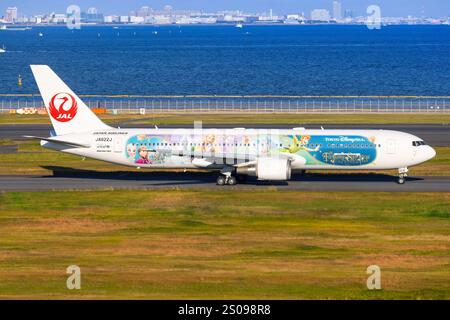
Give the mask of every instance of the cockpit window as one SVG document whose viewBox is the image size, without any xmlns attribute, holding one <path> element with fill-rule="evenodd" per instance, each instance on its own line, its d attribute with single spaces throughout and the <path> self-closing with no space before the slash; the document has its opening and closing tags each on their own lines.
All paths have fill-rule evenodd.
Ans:
<svg viewBox="0 0 450 320">
<path fill-rule="evenodd" d="M 423 141 L 413 141 L 413 146 L 416 147 L 425 145 L 427 144 Z"/>
</svg>

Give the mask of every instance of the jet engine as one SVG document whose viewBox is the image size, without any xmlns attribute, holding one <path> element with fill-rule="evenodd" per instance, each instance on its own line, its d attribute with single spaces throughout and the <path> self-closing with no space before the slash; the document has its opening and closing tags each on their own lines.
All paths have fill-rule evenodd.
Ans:
<svg viewBox="0 0 450 320">
<path fill-rule="evenodd" d="M 281 181 L 289 180 L 291 177 L 291 163 L 289 159 L 277 158 L 260 158 L 257 160 L 256 171 L 256 175 L 258 180 Z"/>
<path fill-rule="evenodd" d="M 291 179 L 291 162 L 289 159 L 277 158 L 259 158 L 255 166 L 251 168 L 247 167 L 237 169 L 237 174 L 243 175 L 247 175 L 256 176 L 259 180 L 274 181 L 285 181 Z"/>
</svg>

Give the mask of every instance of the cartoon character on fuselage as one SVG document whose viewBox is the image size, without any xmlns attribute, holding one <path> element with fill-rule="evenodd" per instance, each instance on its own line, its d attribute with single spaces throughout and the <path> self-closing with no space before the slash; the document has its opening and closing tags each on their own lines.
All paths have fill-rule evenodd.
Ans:
<svg viewBox="0 0 450 320">
<path fill-rule="evenodd" d="M 149 152 L 146 146 L 142 146 L 138 148 L 139 159 L 136 162 L 136 164 L 150 164 L 152 163 L 150 159 L 149 158 Z"/>
<path fill-rule="evenodd" d="M 305 136 L 301 136 L 300 141 L 297 136 L 293 135 L 293 144 L 288 148 L 284 148 L 287 152 L 291 154 L 295 154 L 302 150 L 309 152 L 315 152 L 319 151 L 320 147 L 321 146 L 317 146 L 314 150 L 308 147 L 309 142 L 311 139 L 311 137 L 307 135 Z"/>
<path fill-rule="evenodd" d="M 134 160 L 136 156 L 136 146 L 132 144 L 128 144 L 127 147 L 127 151 L 128 157 L 134 161 Z"/>
</svg>

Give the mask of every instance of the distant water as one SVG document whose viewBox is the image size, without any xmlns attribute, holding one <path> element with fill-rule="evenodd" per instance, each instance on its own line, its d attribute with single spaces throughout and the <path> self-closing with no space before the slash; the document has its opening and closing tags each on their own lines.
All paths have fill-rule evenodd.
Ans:
<svg viewBox="0 0 450 320">
<path fill-rule="evenodd" d="M 36 27 L 29 31 L 0 31 L 0 46 L 5 45 L 9 52 L 0 55 L 0 93 L 33 93 L 37 90 L 28 65 L 33 64 L 48 64 L 78 93 L 97 94 L 187 95 L 191 94 L 224 95 L 399 95 L 450 95 L 450 26 L 388 26 L 379 31 L 372 31 L 363 26 L 246 26 L 242 29 L 226 26 L 169 26 L 165 27 L 143 26 L 114 28 L 108 27 L 84 27 L 80 30 L 72 31 L 62 27 L 54 28 Z M 17 87 L 17 75 L 22 74 L 25 85 L 21 88 Z M 41 31 L 45 36 L 39 37 Z"/>
</svg>

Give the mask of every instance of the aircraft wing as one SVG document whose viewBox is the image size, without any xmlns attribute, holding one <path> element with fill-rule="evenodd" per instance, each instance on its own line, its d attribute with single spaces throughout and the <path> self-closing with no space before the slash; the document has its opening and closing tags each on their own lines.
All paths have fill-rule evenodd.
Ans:
<svg viewBox="0 0 450 320">
<path fill-rule="evenodd" d="M 209 154 L 205 153 L 205 154 L 196 156 L 194 153 L 193 157 L 196 159 L 204 159 L 204 161 L 198 163 L 202 163 L 205 167 L 209 164 L 213 164 L 214 162 L 221 163 L 225 163 L 223 159 L 229 159 L 231 160 L 236 159 L 237 164 L 232 165 L 237 168 L 251 167 L 256 165 L 258 157 L 253 154 L 243 154 L 225 153 L 221 153 Z M 296 161 L 295 156 L 285 153 L 281 153 L 273 156 L 274 157 L 278 157 L 285 158 L 291 161 Z M 226 163 L 230 163 L 228 160 Z"/>
<path fill-rule="evenodd" d="M 239 163 L 233 166 L 237 168 L 250 167 L 257 165 L 257 157 L 253 156 L 249 158 L 249 156 L 247 155 L 242 155 L 240 158 L 238 154 L 237 156 L 238 162 Z M 294 155 L 286 153 L 281 153 L 279 154 L 273 155 L 272 157 L 276 158 L 280 158 L 287 159 L 292 162 L 296 161 L 296 157 Z M 238 160 L 246 160 L 243 162 Z"/>
</svg>

